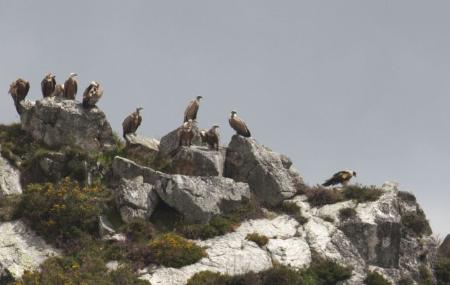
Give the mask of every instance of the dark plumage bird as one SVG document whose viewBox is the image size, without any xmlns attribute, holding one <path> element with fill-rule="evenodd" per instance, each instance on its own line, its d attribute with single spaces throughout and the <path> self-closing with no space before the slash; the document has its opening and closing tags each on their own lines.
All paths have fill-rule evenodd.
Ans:
<svg viewBox="0 0 450 285">
<path fill-rule="evenodd" d="M 92 81 L 88 87 L 86 89 L 83 94 L 83 107 L 87 108 L 92 107 L 94 107 L 98 101 L 99 101 L 103 94 L 103 91 L 98 82 L 94 81 Z"/>
<path fill-rule="evenodd" d="M 19 78 L 10 84 L 9 94 L 11 94 L 11 96 L 14 102 L 16 109 L 19 114 L 21 113 L 20 108 L 20 102 L 24 100 L 29 92 L 30 86 L 29 82 L 21 78 Z"/>
<path fill-rule="evenodd" d="M 142 120 L 142 116 L 140 115 L 140 111 L 144 109 L 140 107 L 138 108 L 137 108 L 135 112 L 131 113 L 130 115 L 126 117 L 122 124 L 123 130 L 123 137 L 126 141 L 127 139 L 126 135 L 131 134 L 135 134 L 136 131 L 141 124 Z"/>
<path fill-rule="evenodd" d="M 200 101 L 203 97 L 201 96 L 197 96 L 195 100 L 190 101 L 185 111 L 184 116 L 184 122 L 186 122 L 190 119 L 194 121 L 196 121 L 197 115 L 199 109 Z"/>
<path fill-rule="evenodd" d="M 244 121 L 237 116 L 237 112 L 236 111 L 232 111 L 229 119 L 229 123 L 230 125 L 236 132 L 238 134 L 245 137 L 249 137 L 252 135 L 251 134 L 247 126 Z"/>
<path fill-rule="evenodd" d="M 41 82 L 41 86 L 43 97 L 51 97 L 54 92 L 56 85 L 55 75 L 48 73 Z"/>
<path fill-rule="evenodd" d="M 52 97 L 63 98 L 64 96 L 64 85 L 62 84 L 57 84 L 53 93 L 51 96 Z"/>
<path fill-rule="evenodd" d="M 70 73 L 70 74 L 67 80 L 65 81 L 64 86 L 64 91 L 63 89 L 64 94 L 64 98 L 70 100 L 75 100 L 76 95 L 77 91 L 77 86 L 78 84 L 76 78 L 74 78 L 78 75 L 75 73 Z"/>
<path fill-rule="evenodd" d="M 193 128 L 193 121 L 194 120 L 190 119 L 188 121 L 183 123 L 183 124 L 179 129 L 178 131 L 179 135 L 179 140 L 180 138 L 179 145 L 182 146 L 191 146 L 194 135 Z"/>
<path fill-rule="evenodd" d="M 336 173 L 329 179 L 325 181 L 322 185 L 325 186 L 330 186 L 340 184 L 345 186 L 346 185 L 347 185 L 351 178 L 356 176 L 356 172 L 351 170 L 344 170 Z"/>
<path fill-rule="evenodd" d="M 201 131 L 200 134 L 203 142 L 207 143 L 209 148 L 218 151 L 219 149 L 219 144 L 220 136 L 218 131 L 219 127 L 218 125 L 213 125 L 211 129 L 207 131 L 205 130 Z"/>
</svg>

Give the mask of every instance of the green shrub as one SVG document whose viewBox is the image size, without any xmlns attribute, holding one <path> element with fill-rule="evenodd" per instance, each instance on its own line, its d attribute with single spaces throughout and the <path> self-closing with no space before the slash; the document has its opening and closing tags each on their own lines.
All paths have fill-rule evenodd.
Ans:
<svg viewBox="0 0 450 285">
<path fill-rule="evenodd" d="M 195 274 L 188 280 L 187 285 L 219 285 L 226 284 L 227 281 L 226 281 L 228 277 L 223 275 L 219 273 L 208 271 L 203 271 Z"/>
<path fill-rule="evenodd" d="M 432 231 L 428 221 L 425 216 L 424 212 L 420 209 L 418 209 L 414 212 L 409 212 L 402 215 L 401 220 L 402 227 L 406 234 L 408 234 L 419 237 L 423 235 L 427 235 L 432 233 Z"/>
<path fill-rule="evenodd" d="M 86 234 L 97 236 L 98 230 L 98 217 L 101 211 L 102 205 L 101 198 L 106 194 L 100 186 L 80 187 L 78 183 L 66 179 L 57 184 L 30 184 L 23 193 L 23 197 L 18 209 L 19 215 L 27 219 L 31 227 L 49 240 L 59 243 L 63 243 L 74 240 Z"/>
<path fill-rule="evenodd" d="M 450 258 L 440 258 L 436 263 L 434 267 L 434 270 L 438 285 L 450 284 Z"/>
<path fill-rule="evenodd" d="M 431 285 L 435 284 L 432 273 L 425 265 L 421 265 L 419 268 L 419 275 L 418 284 L 421 285 Z"/>
<path fill-rule="evenodd" d="M 356 215 L 356 210 L 353 208 L 347 207 L 349 208 L 343 208 L 339 210 L 339 216 L 342 221 L 343 221 L 354 218 Z"/>
<path fill-rule="evenodd" d="M 17 214 L 17 209 L 20 204 L 21 200 L 21 195 L 9 195 L 1 197 L 0 198 L 0 222 L 10 221 L 15 219 Z"/>
<path fill-rule="evenodd" d="M 391 285 L 391 283 L 385 279 L 382 275 L 374 271 L 375 272 L 369 272 L 367 275 L 367 276 L 364 281 L 364 284 L 369 285 Z"/>
<path fill-rule="evenodd" d="M 255 242 L 258 246 L 262 247 L 266 245 L 267 244 L 269 240 L 266 236 L 258 234 L 259 233 L 250 233 L 252 234 L 248 234 L 246 237 L 247 240 Z"/>
<path fill-rule="evenodd" d="M 358 203 L 371 202 L 375 201 L 379 199 L 383 193 L 383 190 L 379 189 L 374 186 L 351 185 L 347 185 L 349 186 L 345 186 L 342 190 L 342 192 L 344 199 L 345 200 L 356 200 Z"/>
<path fill-rule="evenodd" d="M 308 201 L 312 207 L 320 207 L 328 204 L 332 204 L 343 201 L 343 199 L 341 191 L 335 188 L 329 189 L 319 185 L 316 186 L 311 188 L 308 188 L 305 192 L 306 197 L 307 195 Z"/>
<path fill-rule="evenodd" d="M 302 225 L 308 222 L 308 219 L 303 216 L 301 209 L 296 203 L 292 202 L 283 202 L 281 206 L 281 210 L 285 213 L 291 216 L 295 219 Z"/>
<path fill-rule="evenodd" d="M 150 241 L 149 246 L 150 251 L 155 262 L 165 266 L 178 268 L 187 265 L 192 264 L 198 261 L 203 257 L 206 256 L 205 250 L 197 245 L 191 241 L 189 241 L 178 235 L 173 233 L 166 233 L 168 234 L 161 235 Z"/>
<path fill-rule="evenodd" d="M 133 242 L 137 242 L 139 243 L 146 242 L 155 236 L 156 232 L 156 231 L 152 224 L 151 224 L 143 219 L 136 218 L 131 221 L 123 226 L 122 230 L 129 240 Z"/>
<path fill-rule="evenodd" d="M 412 193 L 405 191 L 398 191 L 398 192 L 397 196 L 402 200 L 408 202 L 416 203 L 417 202 L 416 197 Z"/>
<path fill-rule="evenodd" d="M 416 283 L 413 281 L 414 280 L 408 277 L 405 277 L 403 278 L 398 281 L 398 285 L 413 285 Z M 425 285 L 420 283 L 419 283 L 421 285 Z"/>
<path fill-rule="evenodd" d="M 344 267 L 332 261 L 320 259 L 315 259 L 312 263 L 309 268 L 303 271 L 302 274 L 304 280 L 306 284 L 311 284 L 332 285 L 350 278 L 352 274 L 352 269 L 349 267 Z M 307 283 L 306 281 L 310 281 L 312 283 Z"/>
</svg>

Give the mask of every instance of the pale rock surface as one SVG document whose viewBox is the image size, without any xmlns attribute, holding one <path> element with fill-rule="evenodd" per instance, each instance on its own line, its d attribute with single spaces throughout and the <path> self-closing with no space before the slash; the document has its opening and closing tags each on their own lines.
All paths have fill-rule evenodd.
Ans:
<svg viewBox="0 0 450 285">
<path fill-rule="evenodd" d="M 139 161 L 143 161 L 147 163 L 151 163 L 157 156 L 159 152 L 159 148 L 160 142 L 153 138 L 147 138 L 139 135 L 127 134 L 127 143 L 123 151 L 130 157 L 135 157 L 139 159 Z"/>
<path fill-rule="evenodd" d="M 14 167 L 4 158 L 0 155 L 0 198 L 5 195 L 22 194 L 22 187 L 20 183 L 20 172 Z"/>
<path fill-rule="evenodd" d="M 171 173 L 193 176 L 223 176 L 224 164 L 225 163 L 226 149 L 220 147 L 218 151 L 209 149 L 205 146 L 190 146 L 192 147 L 183 146 L 178 149 L 176 153 L 171 159 Z"/>
<path fill-rule="evenodd" d="M 0 275 L 9 273 L 12 277 L 16 278 L 21 276 L 25 270 L 35 271 L 47 258 L 59 255 L 59 252 L 46 243 L 43 239 L 39 237 L 22 222 L 21 220 L 17 221 L 0 224 Z"/>
</svg>

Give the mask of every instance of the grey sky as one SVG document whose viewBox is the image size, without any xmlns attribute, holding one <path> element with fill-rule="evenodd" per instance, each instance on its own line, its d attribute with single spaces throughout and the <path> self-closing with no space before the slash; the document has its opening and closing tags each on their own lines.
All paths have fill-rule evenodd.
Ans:
<svg viewBox="0 0 450 285">
<path fill-rule="evenodd" d="M 120 131 L 121 120 L 137 106 L 144 106 L 144 122 L 139 132 L 147 136 L 160 137 L 180 124 L 187 101 L 199 94 L 205 98 L 199 112 L 200 126 L 206 128 L 215 123 L 220 124 L 224 144 L 228 143 L 231 133 L 227 120 L 230 109 L 236 109 L 246 121 L 256 139 L 275 150 L 289 155 L 309 184 L 319 183 L 337 170 L 348 168 L 358 170 L 357 181 L 366 184 L 380 184 L 387 180 L 398 181 L 403 189 L 413 191 L 425 209 L 435 232 L 443 234 L 450 232 L 450 190 L 448 185 L 450 153 L 450 1 L 233 1 L 89 1 L 6 1 L 0 1 L 0 86 L 4 91 L 0 99 L 0 122 L 6 123 L 19 120 L 7 92 L 10 82 L 20 76 L 31 82 L 30 98 L 41 98 L 40 82 L 46 72 L 54 72 L 61 83 L 71 72 L 78 72 L 82 90 L 90 80 L 99 80 L 106 92 L 99 105 L 107 114 L 115 130 Z"/>
</svg>

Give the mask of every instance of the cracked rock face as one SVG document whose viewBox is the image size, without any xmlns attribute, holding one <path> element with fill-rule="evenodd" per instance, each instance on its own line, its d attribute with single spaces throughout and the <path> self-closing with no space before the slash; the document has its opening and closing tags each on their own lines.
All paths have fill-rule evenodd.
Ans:
<svg viewBox="0 0 450 285">
<path fill-rule="evenodd" d="M 46 243 L 43 239 L 39 237 L 21 221 L 13 221 L 0 224 L 0 276 L 9 274 L 14 278 L 22 276 L 23 272 L 26 270 L 32 271 L 37 269 L 41 263 L 50 257 L 59 255 L 59 252 Z"/>
<path fill-rule="evenodd" d="M 141 166 L 129 160 L 120 157 L 116 157 L 113 164 L 113 171 L 116 178 L 134 179 L 138 176 L 142 176 L 143 183 L 149 184 L 155 189 L 159 196 L 165 203 L 184 215 L 187 220 L 191 222 L 207 223 L 214 215 L 227 213 L 240 205 L 246 199 L 250 199 L 250 191 L 247 184 L 233 181 L 232 179 L 220 177 L 198 177 L 179 175 L 172 175 L 161 173 L 150 168 Z"/>
<path fill-rule="evenodd" d="M 87 151 L 93 151 L 110 148 L 114 143 L 114 139 L 112 129 L 103 112 L 96 107 L 87 109 L 83 107 L 81 103 L 71 100 L 62 100 L 48 97 L 33 103 L 22 104 L 23 110 L 20 116 L 21 118 L 22 129 L 29 133 L 35 140 L 41 141 L 50 146 L 54 146 L 73 145 Z"/>
<path fill-rule="evenodd" d="M 0 156 L 0 198 L 5 195 L 22 194 L 22 188 L 20 182 L 20 172 L 10 164 L 7 160 Z"/>
<path fill-rule="evenodd" d="M 160 143 L 160 150 L 162 155 L 173 155 L 178 148 L 179 148 L 180 144 L 179 128 L 177 128 L 161 138 Z M 198 146 L 202 146 L 203 144 L 201 138 L 200 131 L 195 121 L 192 129 L 194 133 L 194 136 L 192 140 L 192 145 Z"/>
<path fill-rule="evenodd" d="M 160 199 L 152 185 L 144 182 L 143 176 L 138 176 L 132 180 L 122 179 L 117 190 L 116 201 L 123 221 L 128 222 L 135 218 L 141 218 L 145 219 L 149 218 L 159 203 Z"/>
<path fill-rule="evenodd" d="M 137 135 L 133 135 L 129 134 L 127 137 L 128 141 L 124 150 L 128 157 L 138 158 L 139 161 L 143 161 L 147 163 L 151 162 L 155 159 L 158 154 L 159 150 L 159 141 L 153 138 L 148 138 Z"/>
<path fill-rule="evenodd" d="M 223 176 L 224 165 L 225 161 L 226 150 L 220 147 L 219 151 L 211 150 L 204 146 L 192 146 L 190 147 L 181 147 L 179 149 L 171 160 L 171 173 L 193 176 Z"/>
<path fill-rule="evenodd" d="M 259 144 L 252 138 L 245 138 L 238 135 L 234 135 L 228 147 L 225 165 L 225 176 L 232 178 L 237 181 L 247 182 L 250 186 L 252 192 L 256 195 L 258 199 L 273 206 L 277 205 L 283 201 L 292 197 L 299 191 L 304 189 L 303 179 L 287 157 L 274 152 L 264 146 Z"/>
</svg>

